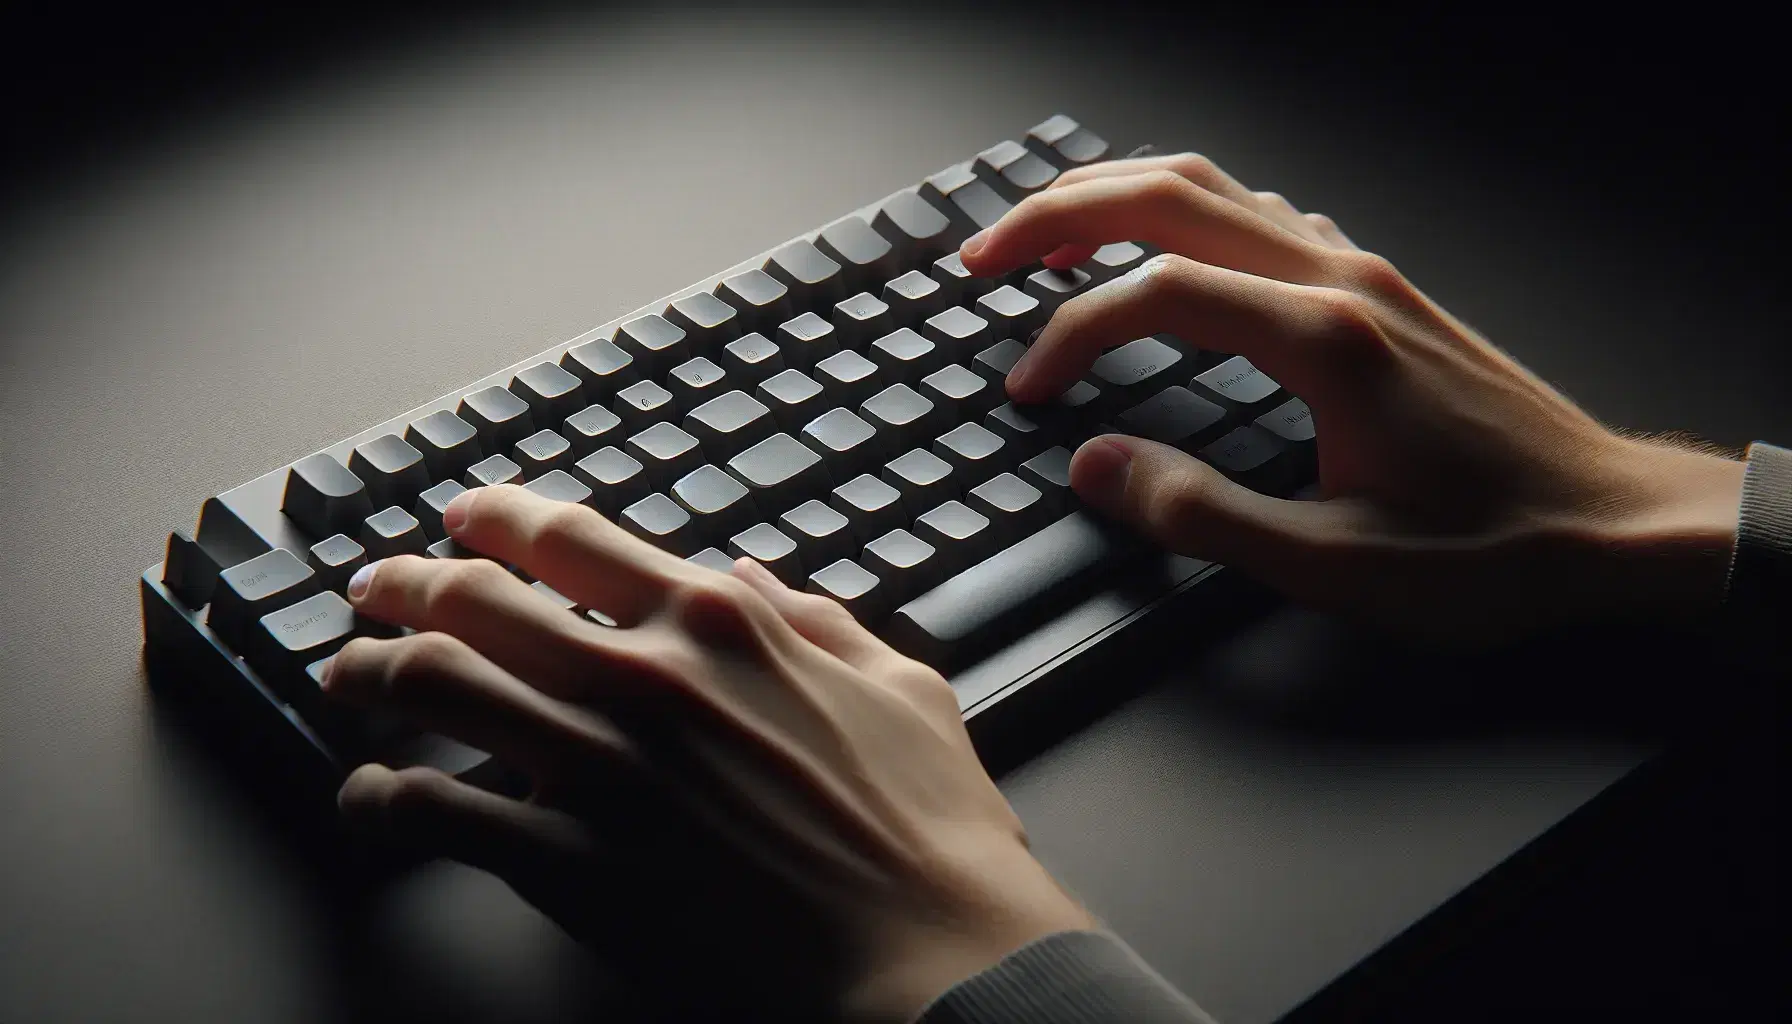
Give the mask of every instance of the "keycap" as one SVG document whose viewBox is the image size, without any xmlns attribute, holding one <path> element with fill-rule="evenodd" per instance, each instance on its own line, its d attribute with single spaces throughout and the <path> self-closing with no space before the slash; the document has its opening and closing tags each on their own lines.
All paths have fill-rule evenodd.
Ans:
<svg viewBox="0 0 1792 1024">
<path fill-rule="evenodd" d="M 1231 476 L 1244 477 L 1263 468 L 1285 451 L 1285 446 L 1275 435 L 1261 427 L 1250 424 L 1232 430 L 1199 451 L 1199 457 Z"/>
<path fill-rule="evenodd" d="M 477 557 L 476 553 L 460 546 L 457 542 L 450 538 L 444 538 L 431 543 L 426 549 L 426 557 L 441 559 L 455 559 Z"/>
<path fill-rule="evenodd" d="M 341 590 L 345 588 L 350 577 L 368 562 L 366 551 L 360 544 L 343 534 L 337 534 L 310 546 L 308 562 L 316 574 L 319 588 L 326 590 Z"/>
<path fill-rule="evenodd" d="M 587 397 L 592 403 L 604 402 L 613 397 L 617 391 L 640 377 L 642 371 L 634 365 L 634 358 L 608 338 L 599 338 L 571 347 L 561 358 L 560 365 L 580 378 L 584 385 Z"/>
<path fill-rule="evenodd" d="M 524 489 L 550 500 L 582 505 L 595 508 L 593 490 L 564 470 L 556 469 L 526 483 Z"/>
<path fill-rule="evenodd" d="M 822 358 L 840 350 L 833 325 L 813 312 L 804 312 L 779 326 L 776 341 L 788 365 L 793 368 L 807 370 Z"/>
<path fill-rule="evenodd" d="M 709 354 L 741 333 L 739 313 L 733 307 L 710 292 L 699 292 L 677 298 L 668 305 L 664 315 L 667 320 L 684 331 L 694 351 L 699 354 Z"/>
<path fill-rule="evenodd" d="M 1007 376 L 1027 350 L 1027 346 L 1015 338 L 1006 338 L 977 353 L 971 364 L 973 370 L 999 388 L 1004 387 Z"/>
<path fill-rule="evenodd" d="M 790 318 L 793 312 L 789 289 L 781 282 L 763 270 L 754 269 L 725 279 L 718 285 L 715 293 L 717 297 L 737 310 L 740 318 L 742 333 L 769 331 Z"/>
<path fill-rule="evenodd" d="M 611 628 L 617 627 L 617 622 L 604 612 L 594 609 L 584 609 L 584 617 L 595 624 Z"/>
<path fill-rule="evenodd" d="M 1023 339 L 1029 337 L 1036 328 L 1043 327 L 1047 313 L 1038 298 L 1005 284 L 979 297 L 975 302 L 974 313 L 988 323 L 991 337 Z"/>
<path fill-rule="evenodd" d="M 516 374 L 511 383 L 511 391 L 528 404 L 535 422 L 539 424 L 556 424 L 588 404 L 581 381 L 576 375 L 553 363 L 543 362 L 527 368 Z"/>
<path fill-rule="evenodd" d="M 1027 135 L 1026 144 L 1028 148 L 1061 167 L 1066 169 L 1103 160 L 1109 156 L 1110 148 L 1107 142 L 1081 126 L 1074 120 L 1060 113 L 1033 127 Z"/>
<path fill-rule="evenodd" d="M 624 447 L 625 452 L 645 468 L 650 486 L 663 489 L 676 480 L 695 470 L 705 462 L 705 457 L 696 438 L 673 423 L 660 422 L 629 438 Z"/>
<path fill-rule="evenodd" d="M 889 484 L 869 474 L 863 474 L 834 488 L 827 498 L 830 506 L 847 518 L 851 524 L 855 536 L 861 539 L 876 537 L 905 525 L 910 519 L 902 503 L 900 492 Z"/>
<path fill-rule="evenodd" d="M 935 260 L 931 266 L 930 275 L 940 286 L 942 310 L 967 301 L 974 301 L 976 296 L 997 286 L 997 281 L 974 277 L 963 265 L 959 253 L 955 251 Z"/>
<path fill-rule="evenodd" d="M 841 350 L 863 351 L 873 340 L 891 331 L 896 325 L 888 303 L 864 290 L 836 304 L 833 308 L 832 321 Z"/>
<path fill-rule="evenodd" d="M 942 364 L 941 352 L 934 343 L 909 328 L 903 327 L 874 341 L 869 351 L 870 358 L 880 366 L 885 380 L 892 383 L 913 384 Z"/>
<path fill-rule="evenodd" d="M 510 483 L 521 484 L 524 478 L 520 467 L 512 460 L 502 455 L 493 455 L 470 467 L 463 480 L 466 487 L 492 486 Z"/>
<path fill-rule="evenodd" d="M 1242 356 L 1232 356 L 1216 366 L 1197 375 L 1190 383 L 1191 388 L 1199 388 L 1244 406 L 1250 406 L 1269 398 L 1280 389 L 1280 385 Z"/>
<path fill-rule="evenodd" d="M 675 396 L 665 388 L 653 381 L 643 380 L 630 385 L 618 392 L 611 409 L 621 420 L 626 430 L 636 432 L 652 424 L 669 418 L 676 414 L 677 409 Z"/>
<path fill-rule="evenodd" d="M 1040 490 L 1012 473 L 1003 472 L 967 490 L 965 502 L 989 519 L 998 548 L 1008 546 L 1045 525 L 1048 510 Z"/>
<path fill-rule="evenodd" d="M 645 470 L 641 463 L 616 447 L 608 446 L 583 458 L 574 464 L 571 473 L 579 481 L 592 489 L 594 507 L 608 518 L 615 519 L 621 510 L 646 497 L 650 491 Z"/>
<path fill-rule="evenodd" d="M 913 533 L 934 548 L 946 574 L 956 573 L 981 561 L 995 552 L 997 547 L 989 519 L 958 500 L 949 500 L 917 517 Z"/>
<path fill-rule="evenodd" d="M 1116 528 L 1106 526 L 1087 513 L 1076 511 L 948 580 L 895 610 L 885 633 L 895 649 L 947 672 L 1002 644 L 1065 604 L 1087 594 L 1090 579 L 1132 560 L 1141 546 Z"/>
<path fill-rule="evenodd" d="M 1304 401 L 1296 398 L 1283 403 L 1266 413 L 1256 418 L 1255 423 L 1292 445 L 1310 444 L 1317 437 L 1310 409 Z"/>
<path fill-rule="evenodd" d="M 1089 374 L 1118 392 L 1124 405 L 1130 406 L 1172 383 L 1174 372 L 1184 365 L 1182 353 L 1155 338 L 1147 337 L 1130 341 L 1107 352 L 1095 360 Z"/>
<path fill-rule="evenodd" d="M 999 384 L 994 384 L 963 366 L 952 363 L 923 378 L 917 390 L 943 412 L 942 422 L 954 422 L 977 419 L 1002 402 L 1005 396 Z"/>
<path fill-rule="evenodd" d="M 883 387 L 878 365 L 857 351 L 843 350 L 818 361 L 812 372 L 813 379 L 822 385 L 827 403 L 838 406 L 855 407 Z"/>
<path fill-rule="evenodd" d="M 1094 282 L 1098 284 L 1114 279 L 1142 264 L 1146 254 L 1140 246 L 1131 242 L 1116 242 L 1100 247 L 1080 268 L 1089 273 Z"/>
<path fill-rule="evenodd" d="M 486 452 L 504 452 L 510 445 L 536 430 L 527 403 L 503 387 L 491 386 L 470 393 L 462 398 L 456 413 L 460 418 L 473 425 L 478 432 L 482 450 Z"/>
<path fill-rule="evenodd" d="M 881 461 L 884 449 L 878 442 L 876 428 L 848 409 L 835 407 L 804 426 L 798 438 L 824 460 L 831 478 L 846 479 Z"/>
<path fill-rule="evenodd" d="M 686 561 L 717 572 L 726 573 L 731 573 L 733 568 L 733 559 L 720 550 L 712 546 L 704 549 L 686 558 Z"/>
<path fill-rule="evenodd" d="M 542 581 L 537 580 L 530 584 L 531 589 L 554 605 L 565 611 L 576 612 L 576 602 L 560 593 Z"/>
<path fill-rule="evenodd" d="M 623 509 L 618 519 L 619 524 L 629 533 L 663 550 L 681 557 L 688 557 L 701 548 L 689 513 L 665 493 L 655 492 Z"/>
<path fill-rule="evenodd" d="M 310 536 L 321 537 L 358 529 L 361 521 L 374 511 L 364 482 L 334 458 L 326 453 L 318 453 L 297 461 L 289 470 L 282 500 L 282 511 Z"/>
<path fill-rule="evenodd" d="M 873 283 L 886 280 L 899 271 L 898 256 L 893 244 L 858 216 L 850 216 L 822 230 L 816 241 L 817 248 L 842 268 L 846 287 L 861 290 Z"/>
<path fill-rule="evenodd" d="M 542 475 L 570 464 L 573 460 L 570 443 L 557 432 L 543 429 L 517 442 L 510 451 L 509 456 L 521 469 L 525 479 L 532 480 Z"/>
<path fill-rule="evenodd" d="M 1064 270 L 1043 269 L 1029 274 L 1025 279 L 1021 290 L 1040 301 L 1042 308 L 1041 323 L 1049 319 L 1051 314 L 1067 300 L 1087 290 L 1093 279 L 1087 271 L 1079 268 L 1071 268 Z"/>
<path fill-rule="evenodd" d="M 756 505 L 768 516 L 774 516 L 828 490 L 832 485 L 821 457 L 786 433 L 777 433 L 727 461 L 727 469 L 753 492 Z"/>
<path fill-rule="evenodd" d="M 755 392 L 755 397 L 770 410 L 777 423 L 787 432 L 795 432 L 826 408 L 823 389 L 820 384 L 799 370 L 788 369 L 761 382 Z"/>
<path fill-rule="evenodd" d="M 864 547 L 859 560 L 863 567 L 878 577 L 893 601 L 903 602 L 928 591 L 944 577 L 945 570 L 934 548 L 905 529 L 895 529 L 873 540 Z"/>
<path fill-rule="evenodd" d="M 725 460 L 776 432 L 776 422 L 765 405 L 743 391 L 733 390 L 710 400 L 692 410 L 684 419 L 684 429 L 696 439 L 707 455 L 715 459 Z"/>
<path fill-rule="evenodd" d="M 1055 446 L 1021 463 L 1019 477 L 1040 491 L 1048 513 L 1054 515 L 1068 506 L 1075 498 L 1070 488 L 1069 469 L 1072 453 L 1062 446 Z"/>
<path fill-rule="evenodd" d="M 859 545 L 850 522 L 842 513 L 819 500 L 812 499 L 780 515 L 778 522 L 779 530 L 796 543 L 800 557 L 805 565 L 819 566 L 856 555 Z"/>
<path fill-rule="evenodd" d="M 946 294 L 938 281 L 917 270 L 910 270 L 884 284 L 881 293 L 882 300 L 889 306 L 892 326 L 914 327 L 948 306 Z"/>
<path fill-rule="evenodd" d="M 673 393 L 678 408 L 691 409 L 731 389 L 732 385 L 727 379 L 723 369 L 707 357 L 699 356 L 674 367 L 664 379 L 667 389 Z"/>
<path fill-rule="evenodd" d="M 609 409 L 599 405 L 592 405 L 570 416 L 563 421 L 560 433 L 569 443 L 573 461 L 599 448 L 619 443 L 624 433 L 621 418 Z"/>
<path fill-rule="evenodd" d="M 1011 457 L 1011 452 L 1003 438 L 978 422 L 964 422 L 938 437 L 933 444 L 932 451 L 952 465 L 960 481 L 983 480 L 1007 468 Z"/>
<path fill-rule="evenodd" d="M 942 418 L 931 400 L 907 385 L 898 383 L 891 385 L 865 401 L 859 407 L 860 417 L 877 429 L 886 451 L 902 451 L 928 443 L 936 434 Z"/>
<path fill-rule="evenodd" d="M 843 558 L 809 575 L 805 589 L 810 593 L 822 595 L 838 602 L 862 623 L 873 624 L 881 621 L 887 609 L 883 585 L 876 575 L 855 562 Z"/>
<path fill-rule="evenodd" d="M 769 570 L 786 585 L 794 588 L 804 585 L 807 574 L 804 570 L 796 542 L 768 523 L 758 523 L 736 534 L 729 540 L 727 551 L 731 556 L 752 558 Z"/>
<path fill-rule="evenodd" d="M 922 183 L 919 195 L 961 225 L 968 225 L 972 230 L 991 227 L 1013 206 L 988 183 L 978 178 L 968 166 L 958 165 L 931 176 Z"/>
<path fill-rule="evenodd" d="M 724 346 L 722 361 L 725 371 L 737 387 L 751 387 L 787 368 L 777 345 L 762 334 L 755 332 L 735 340 Z"/>
<path fill-rule="evenodd" d="M 1014 141 L 1007 140 L 981 152 L 973 163 L 973 171 L 1008 202 L 1015 203 L 1050 184 L 1058 176 L 1058 168 Z"/>
<path fill-rule="evenodd" d="M 785 245 L 774 251 L 761 268 L 789 289 L 793 308 L 802 309 L 831 305 L 844 298 L 848 292 L 840 264 L 826 256 L 811 242 L 800 240 Z"/>
<path fill-rule="evenodd" d="M 704 464 L 671 485 L 670 494 L 690 516 L 699 539 L 713 545 L 722 544 L 761 517 L 747 487 L 728 473 L 713 465 Z"/>
<path fill-rule="evenodd" d="M 272 610 L 295 603 L 318 592 L 320 585 L 317 573 L 285 548 L 276 548 L 264 554 L 223 570 L 213 594 L 206 623 L 232 647 L 240 650 L 243 634 L 249 625 Z"/>
<path fill-rule="evenodd" d="M 1186 389 L 1172 386 L 1119 415 L 1117 425 L 1127 433 L 1186 449 L 1198 436 L 1221 421 L 1225 416 L 1223 408 L 1195 395 Z"/>
<path fill-rule="evenodd" d="M 323 591 L 261 615 L 245 638 L 241 649 L 244 659 L 270 687 L 291 699 L 299 686 L 308 681 L 305 671 L 308 665 L 330 657 L 357 634 L 357 618 L 351 606 L 334 591 Z"/>
<path fill-rule="evenodd" d="M 420 451 L 394 434 L 386 434 L 356 446 L 350 454 L 348 469 L 365 482 L 369 498 L 376 508 L 396 504 L 409 505 L 429 483 L 429 475 Z"/>
<path fill-rule="evenodd" d="M 947 309 L 924 321 L 921 333 L 939 346 L 948 362 L 967 361 L 997 338 L 991 336 L 989 322 L 960 305 Z"/>
<path fill-rule="evenodd" d="M 392 506 L 364 519 L 359 539 L 370 560 L 376 561 L 402 554 L 423 554 L 430 541 L 418 520 L 404 509 Z"/>
<path fill-rule="evenodd" d="M 694 354 L 683 329 L 658 314 L 648 314 L 625 322 L 617 329 L 615 343 L 632 356 L 644 375 L 657 377 Z"/>
<path fill-rule="evenodd" d="M 452 500 L 468 488 L 456 480 L 444 480 L 422 491 L 411 513 L 422 525 L 426 534 L 433 539 L 440 539 L 445 536 L 442 520 L 442 512 Z"/>
<path fill-rule="evenodd" d="M 466 468 L 484 457 L 475 427 L 450 412 L 438 410 L 408 424 L 403 440 L 422 453 L 429 478 L 437 480 L 458 478 Z"/>
<path fill-rule="evenodd" d="M 984 425 L 1003 438 L 1018 452 L 1037 450 L 1048 442 L 1059 440 L 1052 432 L 1032 418 L 1027 412 L 1009 401 L 993 409 L 983 418 Z"/>
<path fill-rule="evenodd" d="M 919 259 L 931 258 L 956 248 L 965 235 L 956 229 L 946 214 L 911 191 L 905 191 L 884 202 L 873 219 L 872 229 L 896 246 L 900 264 L 910 264 Z"/>
<path fill-rule="evenodd" d="M 1053 399 L 1046 402 L 1016 407 L 1027 417 L 1039 424 L 1048 439 L 1079 442 L 1092 435 L 1092 430 L 1109 409 L 1102 390 L 1086 380 L 1080 380 Z"/>
<path fill-rule="evenodd" d="M 915 448 L 886 463 L 881 471 L 881 477 L 902 495 L 903 505 L 911 519 L 940 503 L 958 496 L 959 486 L 952 465 L 930 451 Z"/>
</svg>

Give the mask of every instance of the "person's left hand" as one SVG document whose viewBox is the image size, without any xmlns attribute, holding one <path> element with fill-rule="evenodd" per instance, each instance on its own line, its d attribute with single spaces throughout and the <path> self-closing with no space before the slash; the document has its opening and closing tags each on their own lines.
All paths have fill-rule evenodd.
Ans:
<svg viewBox="0 0 1792 1024">
<path fill-rule="evenodd" d="M 908 1021 L 944 990 L 1038 937 L 1095 923 L 1029 853 L 1022 826 L 976 758 L 951 689 L 939 674 L 890 650 L 830 599 L 791 591 L 748 559 L 723 575 L 655 549 L 588 509 L 502 486 L 470 490 L 450 504 L 443 521 L 457 543 L 496 559 L 436 560 L 401 555 L 367 567 L 348 588 L 356 613 L 419 631 L 397 639 L 355 639 L 333 658 L 324 686 L 333 697 L 402 716 L 496 756 L 533 777 L 536 791 L 526 802 L 494 795 L 430 770 L 363 766 L 339 793 L 344 812 L 409 844 L 489 870 L 662 998 L 776 1014 Z M 550 602 L 498 563 L 512 564 L 577 602 L 618 622 L 606 628 Z"/>
</svg>

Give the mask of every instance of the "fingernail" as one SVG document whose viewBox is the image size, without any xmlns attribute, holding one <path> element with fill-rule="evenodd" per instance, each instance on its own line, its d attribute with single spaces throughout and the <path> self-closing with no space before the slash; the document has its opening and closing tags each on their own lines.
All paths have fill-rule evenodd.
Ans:
<svg viewBox="0 0 1792 1024">
<path fill-rule="evenodd" d="M 1085 500 L 1097 505 L 1110 508 L 1117 504 L 1124 496 L 1130 474 L 1131 452 L 1120 443 L 1104 437 L 1090 440 L 1074 455 L 1072 467 L 1072 488 Z"/>
<path fill-rule="evenodd" d="M 989 234 L 989 229 L 985 228 L 978 231 L 964 241 L 961 246 L 961 255 L 975 255 L 986 244 Z"/>
<path fill-rule="evenodd" d="M 357 570 L 350 579 L 347 586 L 347 595 L 350 600 L 359 600 L 367 591 L 375 574 L 377 567 L 380 563 L 376 561 L 368 564 Z"/>
<path fill-rule="evenodd" d="M 445 532 L 454 533 L 462 527 L 468 518 L 468 509 L 475 496 L 475 489 L 469 489 L 457 495 L 443 508 L 442 521 Z"/>
</svg>

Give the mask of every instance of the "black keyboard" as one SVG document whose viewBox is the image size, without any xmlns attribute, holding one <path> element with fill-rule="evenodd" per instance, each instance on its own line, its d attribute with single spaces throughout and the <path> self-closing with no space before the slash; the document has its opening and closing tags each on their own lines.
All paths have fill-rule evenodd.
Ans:
<svg viewBox="0 0 1792 1024">
<path fill-rule="evenodd" d="M 356 617 L 341 595 L 352 572 L 369 561 L 407 552 L 437 558 L 472 557 L 443 536 L 441 509 L 464 488 L 514 482 L 554 499 L 586 504 L 653 545 L 723 572 L 740 556 L 755 558 L 790 585 L 834 598 L 899 649 L 946 672 L 974 723 L 1186 596 L 1220 567 L 1151 550 L 1080 508 L 1067 483 L 1070 455 L 1085 438 L 1114 430 L 1172 443 L 1265 493 L 1294 493 L 1313 478 L 1313 428 L 1306 406 L 1242 358 L 1203 351 L 1195 338 L 1143 337 L 1102 355 L 1083 380 L 1053 402 L 1021 408 L 1006 400 L 1002 382 L 1035 330 L 1066 300 L 1137 266 L 1152 254 L 1146 244 L 1112 243 L 1073 271 L 1027 267 L 998 279 L 970 278 L 956 255 L 960 241 L 1069 168 L 1109 158 L 1109 143 L 1061 114 L 893 196 L 456 392 L 203 502 L 196 531 L 171 533 L 164 560 L 140 578 L 149 666 L 236 724 L 258 757 L 332 785 L 362 760 L 432 765 L 490 786 L 508 776 L 480 752 L 325 702 L 315 682 L 326 659 L 354 635 L 391 635 L 387 626 Z M 538 591 L 575 613 L 606 621 L 535 581 Z"/>
</svg>

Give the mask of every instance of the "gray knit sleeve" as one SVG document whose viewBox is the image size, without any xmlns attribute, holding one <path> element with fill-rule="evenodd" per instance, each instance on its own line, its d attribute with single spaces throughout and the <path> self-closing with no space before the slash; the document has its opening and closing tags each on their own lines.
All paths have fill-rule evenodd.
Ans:
<svg viewBox="0 0 1792 1024">
<path fill-rule="evenodd" d="M 1725 600 L 1726 610 L 1743 636 L 1754 638 L 1749 647 L 1792 653 L 1792 643 L 1786 638 L 1792 630 L 1792 451 L 1757 441 L 1748 448 L 1736 541 Z"/>
<path fill-rule="evenodd" d="M 1077 931 L 1049 935 L 1017 950 L 992 967 L 955 985 L 925 1010 L 916 1024 L 1169 1024 L 1213 1024 L 1213 1019 L 1156 973 L 1117 937 L 1103 932 Z"/>
</svg>

